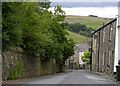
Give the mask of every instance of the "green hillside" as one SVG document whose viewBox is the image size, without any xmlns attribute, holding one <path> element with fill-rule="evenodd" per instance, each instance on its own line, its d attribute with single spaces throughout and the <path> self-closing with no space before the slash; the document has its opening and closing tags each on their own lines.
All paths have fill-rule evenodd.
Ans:
<svg viewBox="0 0 120 86">
<path fill-rule="evenodd" d="M 81 16 L 67 16 L 65 20 L 66 22 L 71 23 L 78 23 L 86 25 L 87 27 L 91 27 L 95 29 L 95 30 L 100 28 L 101 27 L 105 24 L 112 20 L 113 19 L 107 18 L 95 17 Z"/>
<path fill-rule="evenodd" d="M 87 41 L 91 39 L 85 36 L 83 36 L 73 32 L 67 31 L 69 33 L 68 38 L 74 39 L 72 40 L 77 44 L 85 43 Z"/>
<path fill-rule="evenodd" d="M 66 16 L 65 21 L 65 22 L 72 23 L 78 23 L 86 25 L 87 27 L 91 27 L 95 29 L 93 30 L 96 30 L 103 26 L 105 24 L 111 21 L 113 19 L 107 18 L 94 17 L 82 16 L 74 16 L 70 15 L 72 16 Z M 89 40 L 91 40 L 91 39 L 85 36 L 83 36 L 79 34 L 73 32 L 67 31 L 69 34 L 68 38 L 72 38 L 76 44 L 80 44 L 85 42 Z"/>
</svg>

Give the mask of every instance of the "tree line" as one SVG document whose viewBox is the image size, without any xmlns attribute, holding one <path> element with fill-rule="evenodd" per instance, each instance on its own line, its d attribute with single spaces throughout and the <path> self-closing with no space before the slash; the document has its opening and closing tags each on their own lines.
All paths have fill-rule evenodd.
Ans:
<svg viewBox="0 0 120 86">
<path fill-rule="evenodd" d="M 63 22 L 65 17 L 65 13 L 61 8 L 61 6 L 58 6 L 58 5 L 54 7 L 54 12 L 48 10 L 50 7 L 50 2 L 6 2 L 2 3 L 2 36 L 3 50 L 5 50 L 10 47 L 14 46 L 23 48 L 24 50 L 27 54 L 39 57 L 44 61 L 46 61 L 52 58 L 55 58 L 58 63 L 62 65 L 63 65 L 66 59 L 74 53 L 74 43 L 72 39 L 68 39 L 67 37 L 66 26 L 61 22 Z"/>
<path fill-rule="evenodd" d="M 85 25 L 78 23 L 69 23 L 71 24 L 67 23 L 64 23 L 65 27 L 66 25 L 68 30 L 79 34 L 84 36 L 91 37 L 92 33 L 93 30 L 94 32 L 94 29 L 90 27 L 88 27 Z"/>
</svg>

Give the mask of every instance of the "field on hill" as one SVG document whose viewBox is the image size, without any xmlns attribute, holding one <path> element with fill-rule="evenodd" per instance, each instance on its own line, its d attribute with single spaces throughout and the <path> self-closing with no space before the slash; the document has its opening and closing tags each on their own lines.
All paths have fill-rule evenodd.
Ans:
<svg viewBox="0 0 120 86">
<path fill-rule="evenodd" d="M 69 35 L 68 34 L 68 38 L 74 39 L 72 40 L 77 44 L 79 44 L 87 42 L 87 41 L 91 39 L 85 36 L 83 36 L 79 34 L 72 32 L 71 32 L 67 30 L 67 31 Z"/>
<path fill-rule="evenodd" d="M 91 27 L 95 29 L 96 30 L 103 26 L 105 24 L 111 21 L 113 19 L 107 18 L 95 17 L 81 16 L 66 16 L 65 21 L 65 22 L 72 23 L 78 23 L 86 25 L 87 27 Z"/>
<path fill-rule="evenodd" d="M 91 27 L 95 29 L 93 30 L 96 30 L 103 26 L 103 24 L 105 24 L 111 21 L 113 19 L 107 18 L 94 17 L 82 16 L 67 16 L 66 15 L 65 22 L 72 23 L 78 23 L 86 25 L 87 27 Z M 91 40 L 91 39 L 85 36 L 83 36 L 79 34 L 73 32 L 67 31 L 69 33 L 68 38 L 72 38 L 76 44 L 80 44 L 85 42 L 89 40 Z"/>
</svg>

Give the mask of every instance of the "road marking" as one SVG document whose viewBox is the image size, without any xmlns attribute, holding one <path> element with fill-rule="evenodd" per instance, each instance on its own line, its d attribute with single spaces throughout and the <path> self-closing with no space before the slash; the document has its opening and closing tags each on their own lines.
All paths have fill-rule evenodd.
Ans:
<svg viewBox="0 0 120 86">
<path fill-rule="evenodd" d="M 90 75 L 86 75 L 87 78 L 97 80 L 103 81 L 108 80 L 103 78 Z"/>
</svg>

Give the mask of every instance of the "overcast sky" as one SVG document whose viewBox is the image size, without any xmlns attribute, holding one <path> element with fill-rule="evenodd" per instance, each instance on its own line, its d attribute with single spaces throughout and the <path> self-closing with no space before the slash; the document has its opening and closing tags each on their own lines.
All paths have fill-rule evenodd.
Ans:
<svg viewBox="0 0 120 86">
<path fill-rule="evenodd" d="M 62 10 L 64 10 L 66 14 L 66 15 L 79 15 L 80 16 L 96 15 L 100 17 L 115 18 L 117 14 L 118 15 L 118 8 L 117 5 L 114 6 L 114 5 L 113 5 L 114 3 L 111 3 L 111 2 L 116 2 L 117 4 L 118 0 L 92 0 L 90 1 L 90 0 L 84 0 L 85 3 L 83 3 L 81 4 L 81 3 L 75 3 L 76 1 L 83 2 L 83 0 L 55 0 L 55 1 L 58 1 L 61 2 L 64 1 L 65 2 L 65 1 L 70 3 L 56 3 L 56 2 L 54 2 L 54 5 L 55 3 L 57 4 L 62 5 Z M 98 3 L 90 3 L 91 6 L 88 5 L 87 6 L 85 1 L 90 2 L 93 1 L 93 2 L 98 2 Z M 53 7 L 49 9 L 53 11 L 54 9 Z M 103 3 L 99 3 L 99 2 L 103 2 Z M 104 2 L 107 2 L 107 3 L 104 3 Z M 89 4 L 89 3 L 87 3 L 87 4 Z M 69 5 L 71 5 L 69 6 Z M 104 5 L 106 5 L 104 6 Z M 71 2 L 70 2 L 71 1 Z M 73 2 L 72 1 L 73 1 Z M 74 2 L 74 3 L 73 3 Z M 109 2 L 109 3 L 108 3 Z M 97 4 L 98 4 L 98 5 Z M 112 5 L 111 5 L 112 4 Z M 56 6 L 56 5 L 55 5 Z M 97 6 L 96 5 L 97 5 Z M 98 6 L 99 5 L 99 6 Z M 98 7 L 97 6 L 98 6 Z"/>
<path fill-rule="evenodd" d="M 49 1 L 56 2 L 119 2 L 120 0 L 51 0 Z"/>
<path fill-rule="evenodd" d="M 118 11 L 117 7 L 107 7 L 103 8 L 99 7 L 95 8 L 96 7 L 83 7 L 77 8 L 79 7 L 75 8 L 62 8 L 62 10 L 64 10 L 67 16 L 68 15 L 72 15 L 85 16 L 92 15 L 96 15 L 100 17 L 110 18 L 114 18 L 118 16 L 115 15 L 118 15 Z M 49 9 L 53 11 L 55 9 L 51 8 Z M 111 12 L 111 10 L 112 10 L 112 11 Z"/>
</svg>

